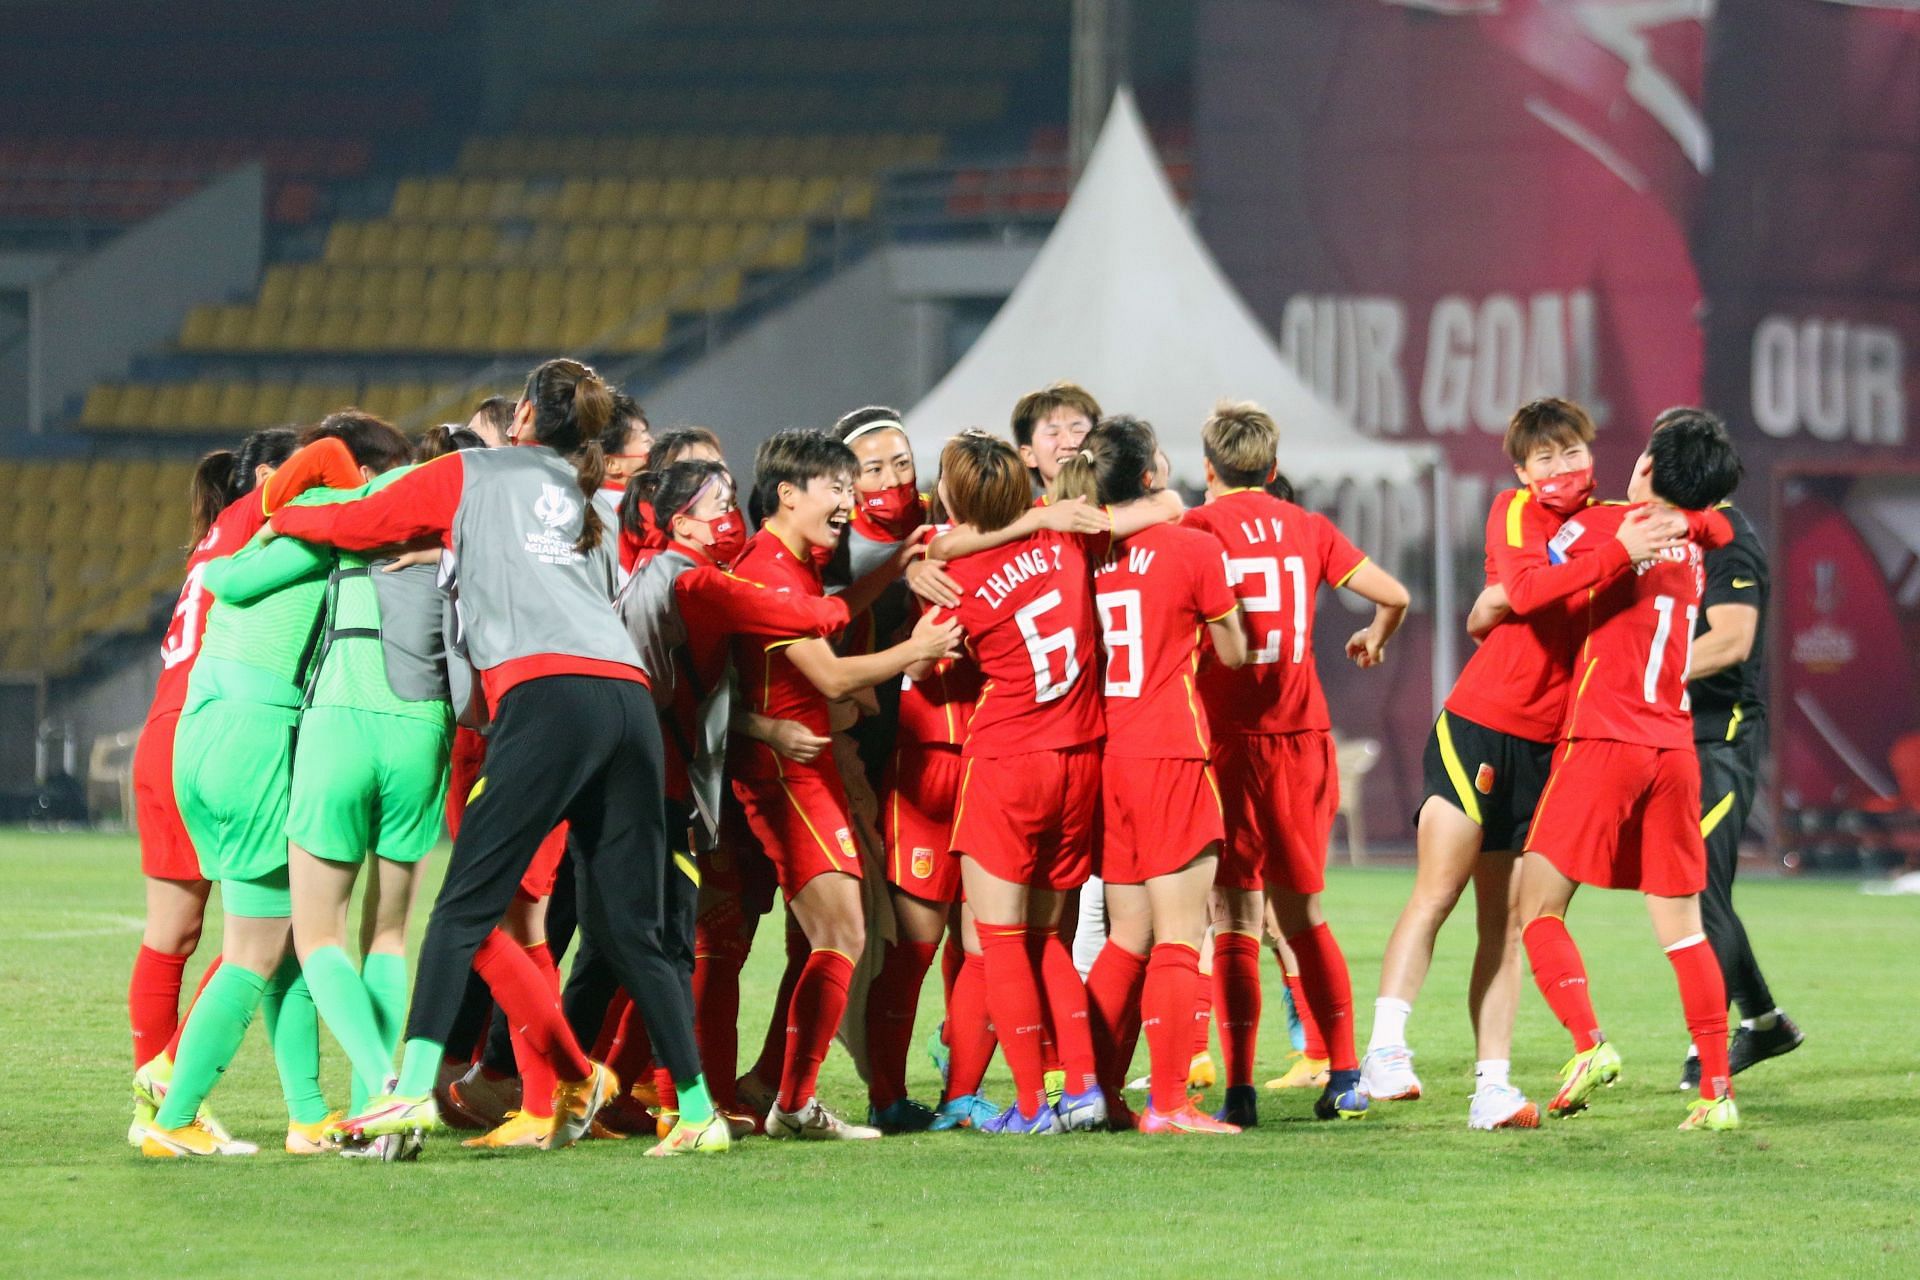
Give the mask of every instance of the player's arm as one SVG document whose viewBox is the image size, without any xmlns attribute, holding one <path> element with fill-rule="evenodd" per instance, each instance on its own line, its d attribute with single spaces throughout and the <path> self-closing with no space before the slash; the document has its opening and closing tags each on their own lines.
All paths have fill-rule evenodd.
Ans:
<svg viewBox="0 0 1920 1280">
<path fill-rule="evenodd" d="M 1618 508 L 1594 507 L 1573 517 L 1591 527 L 1564 543 L 1565 562 L 1553 564 L 1548 545 L 1556 540 L 1524 520 L 1511 520 L 1509 535 L 1492 548 L 1496 571 L 1512 612 L 1523 617 L 1613 580 L 1633 565 L 1685 540 L 1688 522 L 1677 511 L 1644 507 L 1620 514 Z"/>
<path fill-rule="evenodd" d="M 347 445 L 338 437 L 322 437 L 295 451 L 261 486 L 262 512 L 270 515 L 311 488 L 352 489 L 361 486 L 363 478 L 359 465 Z"/>
<path fill-rule="evenodd" d="M 1208 620 L 1206 625 L 1215 660 L 1228 669 L 1236 669 L 1244 665 L 1248 654 L 1248 643 L 1242 611 L 1237 606 L 1222 617 Z"/>
<path fill-rule="evenodd" d="M 417 467 L 378 491 L 353 501 L 319 506 L 288 506 L 273 514 L 269 527 L 276 533 L 361 552 L 409 543 L 428 537 L 445 538 L 450 532 L 463 489 L 464 473 L 461 453 L 457 450 Z"/>
<path fill-rule="evenodd" d="M 768 717 L 754 712 L 741 710 L 734 713 L 729 724 L 733 730 L 765 744 L 784 758 L 804 763 L 814 760 L 831 744 L 831 739 L 814 733 L 798 721 Z"/>
<path fill-rule="evenodd" d="M 1496 581 L 1486 586 L 1474 602 L 1467 620 L 1467 632 L 1477 642 L 1482 641 L 1512 613 L 1504 588 Z"/>
<path fill-rule="evenodd" d="M 935 538 L 928 548 L 928 556 L 944 562 L 990 549 L 1045 531 L 1106 539 L 1104 546 L 1089 548 L 1104 553 L 1113 543 L 1158 524 L 1179 522 L 1185 506 L 1173 490 L 1162 490 L 1111 508 L 1094 506 L 1083 499 L 1069 499 L 1031 508 L 1013 523 L 987 535 L 968 525 L 959 525 Z"/>
<path fill-rule="evenodd" d="M 234 555 L 208 562 L 203 573 L 204 586 L 216 599 L 229 604 L 246 604 L 293 583 L 325 572 L 333 560 L 332 552 L 290 537 L 266 542 L 256 539 Z"/>
<path fill-rule="evenodd" d="M 961 632 L 956 621 L 939 619 L 932 611 L 921 618 L 907 639 L 875 654 L 838 655 L 826 640 L 813 637 L 787 644 L 786 655 L 795 668 L 824 696 L 833 701 L 899 676 L 916 664 L 956 655 Z"/>
<path fill-rule="evenodd" d="M 1708 628 L 1694 640 L 1689 679 L 1700 679 L 1713 676 L 1749 658 L 1760 628 L 1759 585 L 1764 571 L 1754 550 L 1748 543 L 1734 542 L 1710 553 L 1706 561 L 1707 578 L 1702 600 Z M 1712 515 L 1732 528 L 1725 516 L 1718 511 L 1691 515 Z"/>
<path fill-rule="evenodd" d="M 1378 665 L 1383 659 L 1385 646 L 1402 623 L 1410 603 L 1410 595 L 1405 586 L 1370 559 L 1366 559 L 1340 585 L 1375 604 L 1375 615 L 1369 626 L 1354 633 L 1346 645 L 1347 656 L 1359 667 L 1365 669 Z"/>
<path fill-rule="evenodd" d="M 821 598 L 793 592 L 778 591 L 705 564 L 682 574 L 673 585 L 683 617 L 699 616 L 710 630 L 731 634 L 778 637 L 828 636 L 846 626 L 850 616 L 845 594 Z"/>
</svg>

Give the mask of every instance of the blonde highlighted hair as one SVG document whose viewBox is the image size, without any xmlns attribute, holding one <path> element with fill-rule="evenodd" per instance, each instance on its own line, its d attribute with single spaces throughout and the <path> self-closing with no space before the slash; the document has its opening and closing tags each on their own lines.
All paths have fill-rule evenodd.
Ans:
<svg viewBox="0 0 1920 1280">
<path fill-rule="evenodd" d="M 1279 430 L 1274 418 L 1253 402 L 1236 402 L 1221 400 L 1202 428 L 1202 442 L 1205 455 L 1219 480 L 1231 487 L 1256 487 L 1264 484 L 1276 469 Z"/>
</svg>

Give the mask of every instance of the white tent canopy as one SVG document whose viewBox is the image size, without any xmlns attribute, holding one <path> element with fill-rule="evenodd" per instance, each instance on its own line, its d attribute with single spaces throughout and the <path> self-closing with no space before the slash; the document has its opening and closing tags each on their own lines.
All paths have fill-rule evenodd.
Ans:
<svg viewBox="0 0 1920 1280">
<path fill-rule="evenodd" d="M 1220 270 L 1191 226 L 1169 185 L 1129 92 L 1122 89 L 1116 99 L 1072 198 L 1036 259 L 992 322 L 957 365 L 908 415 L 930 477 L 941 440 L 973 425 L 1004 432 L 1012 405 L 1025 393 L 1062 379 L 1087 385 L 1107 411 L 1140 416 L 1154 425 L 1179 481 L 1198 484 L 1203 476 L 1200 426 L 1218 399 L 1255 400 L 1281 423 L 1281 469 L 1296 480 L 1347 478 L 1406 482 L 1435 457 L 1430 446 L 1388 445 L 1363 436 L 1295 374 Z"/>
</svg>

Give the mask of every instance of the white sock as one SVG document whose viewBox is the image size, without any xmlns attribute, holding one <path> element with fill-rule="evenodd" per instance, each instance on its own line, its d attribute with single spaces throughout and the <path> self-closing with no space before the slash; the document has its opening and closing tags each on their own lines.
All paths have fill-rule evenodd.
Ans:
<svg viewBox="0 0 1920 1280">
<path fill-rule="evenodd" d="M 1764 1031 L 1773 1029 L 1777 1025 L 1780 1015 L 1779 1010 L 1776 1008 L 1764 1014 L 1752 1019 L 1743 1020 L 1741 1025 L 1751 1029 Z"/>
<path fill-rule="evenodd" d="M 1510 1060 L 1502 1059 L 1477 1060 L 1475 1071 L 1477 1088 L 1486 1088 L 1496 1086 L 1510 1086 Z"/>
<path fill-rule="evenodd" d="M 1410 1002 L 1390 997 L 1380 997 L 1375 1000 L 1375 1018 L 1369 1043 L 1368 1052 L 1390 1047 L 1400 1047 L 1405 1045 L 1406 1024 L 1411 1012 Z"/>
</svg>

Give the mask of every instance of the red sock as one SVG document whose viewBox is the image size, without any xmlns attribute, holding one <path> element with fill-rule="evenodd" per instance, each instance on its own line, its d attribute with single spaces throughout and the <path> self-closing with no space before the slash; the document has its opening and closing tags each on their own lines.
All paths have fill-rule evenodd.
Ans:
<svg viewBox="0 0 1920 1280">
<path fill-rule="evenodd" d="M 1197 1001 L 1194 1017 L 1194 1033 L 1190 1059 L 1209 1053 L 1213 1000 L 1213 974 L 1204 968 L 1200 973 Z M 1257 978 L 1257 959 L 1256 955 L 1256 982 Z"/>
<path fill-rule="evenodd" d="M 794 986 L 788 1012 L 787 1051 L 777 1102 L 785 1110 L 797 1110 L 814 1098 L 819 1070 L 844 1014 L 853 970 L 853 960 L 840 952 L 817 948 L 810 953 Z"/>
<path fill-rule="evenodd" d="M 653 1059 L 650 1040 L 640 1008 L 629 998 L 624 1003 L 624 1013 L 612 1040 L 608 1058 L 604 1059 L 625 1087 L 647 1078 L 651 1070 Z"/>
<path fill-rule="evenodd" d="M 954 1098 L 978 1093 L 997 1042 L 988 1009 L 985 961 L 979 954 L 964 954 L 963 965 L 955 980 L 947 1008 L 946 1031 L 950 1052 L 948 1081 L 943 1102 Z"/>
<path fill-rule="evenodd" d="M 621 987 L 610 1000 L 590 1056 L 599 1061 L 611 1064 L 614 1057 L 614 1047 L 621 1033 L 624 1021 L 632 1005 L 631 996 Z M 620 1078 L 624 1086 L 627 1081 L 624 1075 Z"/>
<path fill-rule="evenodd" d="M 966 954 L 957 929 L 948 932 L 942 955 L 943 1009 L 952 1005 L 953 989 L 966 960 Z"/>
<path fill-rule="evenodd" d="M 1028 949 L 1026 925 L 990 925 L 982 923 L 977 927 L 981 942 L 987 1002 L 995 1032 L 1015 1082 L 1015 1102 L 1023 1115 L 1031 1119 L 1046 1102 L 1044 1076 L 1046 1070 L 1040 1044 L 1044 1015 L 1040 978 Z"/>
<path fill-rule="evenodd" d="M 1701 1070 L 1700 1097 L 1709 1099 L 1732 1095 L 1728 1057 L 1727 999 L 1724 978 L 1717 959 L 1703 935 L 1697 935 L 1666 952 L 1676 974 L 1687 1025 L 1699 1055 Z"/>
<path fill-rule="evenodd" d="M 738 1053 L 739 977 L 746 953 L 730 920 L 723 929 L 696 925 L 696 946 L 693 982 L 696 1038 L 711 1097 L 716 1108 L 731 1112 L 740 1111 L 735 1085 Z"/>
<path fill-rule="evenodd" d="M 1066 1091 L 1077 1095 L 1100 1086 L 1084 983 L 1073 963 L 1071 955 L 1055 928 L 1030 931 L 1029 944 L 1031 950 L 1034 937 L 1039 939 L 1038 967 L 1043 987 L 1046 1010 L 1063 1071 L 1067 1074 Z"/>
<path fill-rule="evenodd" d="M 128 1004 L 136 1070 L 165 1049 L 181 1020 L 179 1004 L 185 966 L 191 953 L 177 955 L 158 951 L 142 944 L 137 954 L 128 989 Z"/>
<path fill-rule="evenodd" d="M 1201 984 L 1197 951 L 1187 944 L 1169 943 L 1154 945 L 1147 964 L 1141 1000 L 1141 1022 L 1149 1047 L 1152 1108 L 1166 1115 L 1187 1105 L 1186 1085 L 1191 1054 L 1193 1011 Z"/>
<path fill-rule="evenodd" d="M 1302 986 L 1327 1049 L 1331 1069 L 1335 1071 L 1356 1070 L 1358 1065 L 1354 1042 L 1350 977 L 1345 958 L 1325 921 L 1287 940 L 1300 967 Z"/>
<path fill-rule="evenodd" d="M 794 992 L 812 953 L 804 933 L 789 915 L 785 936 L 786 962 L 759 1056 L 750 1071 L 761 1083 L 776 1088 L 782 1077 L 788 1055 L 788 1037 L 791 1021 L 789 1010 Z"/>
<path fill-rule="evenodd" d="M 177 1059 L 180 1040 L 192 1009 L 211 979 L 220 968 L 223 962 L 223 956 L 217 954 L 202 975 L 193 997 L 180 1012 L 177 1023 L 165 1048 L 170 1059 Z"/>
<path fill-rule="evenodd" d="M 870 1102 L 879 1109 L 907 1097 L 906 1068 L 921 989 L 939 944 L 902 940 L 888 946 L 882 968 L 868 990 L 866 1022 Z"/>
<path fill-rule="evenodd" d="M 1576 1052 L 1583 1052 L 1594 1047 L 1602 1038 L 1590 998 L 1586 973 L 1580 953 L 1560 917 L 1548 915 L 1535 918 L 1523 927 L 1522 938 L 1537 985 L 1553 1013 L 1572 1036 Z"/>
<path fill-rule="evenodd" d="M 1214 941 L 1213 1003 L 1217 1011 L 1225 1083 L 1229 1088 L 1252 1085 L 1256 1047 L 1263 1000 L 1259 970 L 1260 940 L 1245 933 L 1219 932 Z"/>
<path fill-rule="evenodd" d="M 662 1066 L 655 1066 L 652 1070 L 651 1076 L 660 1107 L 666 1112 L 678 1112 L 677 1090 L 670 1071 Z"/>
<path fill-rule="evenodd" d="M 1316 1061 L 1327 1061 L 1329 1056 L 1324 1037 L 1307 1001 L 1300 975 L 1287 973 L 1283 971 L 1283 976 L 1289 991 L 1296 1017 L 1301 1021 L 1303 1036 L 1303 1056 Z"/>
<path fill-rule="evenodd" d="M 575 1040 L 561 1010 L 556 972 L 544 943 L 524 948 L 497 928 L 482 943 L 475 956 L 474 967 L 492 991 L 500 1009 L 518 1035 L 515 1048 L 522 1075 L 522 1105 L 531 1115 L 551 1114 L 538 1108 L 551 1105 L 552 1085 L 542 1086 L 539 1067 L 551 1069 L 553 1079 L 581 1080 L 591 1073 L 591 1065 Z"/>
<path fill-rule="evenodd" d="M 1086 993 L 1101 1085 L 1110 1102 L 1123 1097 L 1125 1078 L 1141 1016 L 1141 987 L 1148 960 L 1109 940 L 1098 954 L 1086 980 Z"/>
</svg>

